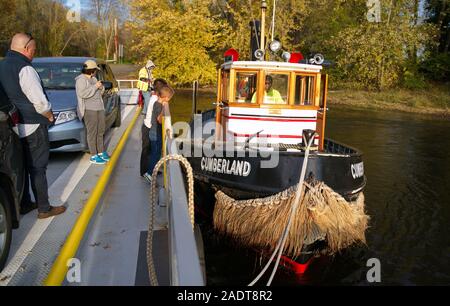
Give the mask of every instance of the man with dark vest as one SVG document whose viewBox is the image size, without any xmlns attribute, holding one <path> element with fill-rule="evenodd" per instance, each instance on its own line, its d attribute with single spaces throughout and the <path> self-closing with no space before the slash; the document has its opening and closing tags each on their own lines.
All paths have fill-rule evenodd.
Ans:
<svg viewBox="0 0 450 306">
<path fill-rule="evenodd" d="M 38 218 L 42 219 L 61 214 L 67 209 L 63 206 L 56 207 L 50 206 L 48 195 L 48 186 L 46 174 L 49 157 L 49 148 L 48 127 L 54 120 L 53 114 L 41 80 L 37 72 L 32 66 L 31 62 L 36 52 L 36 42 L 30 34 L 18 33 L 12 39 L 10 48 L 4 60 L 0 61 L 0 82 L 4 89 L 8 98 L 19 110 L 20 119 L 18 127 L 25 154 L 27 171 L 29 175 L 34 196 L 36 200 L 36 204 L 32 202 L 29 192 L 29 183 L 27 178 L 24 194 L 21 205 L 21 213 L 26 213 L 38 207 Z"/>
</svg>

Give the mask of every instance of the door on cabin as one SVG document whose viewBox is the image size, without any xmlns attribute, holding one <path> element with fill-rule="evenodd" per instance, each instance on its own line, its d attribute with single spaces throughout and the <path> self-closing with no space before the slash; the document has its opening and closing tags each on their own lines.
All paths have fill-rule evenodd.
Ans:
<svg viewBox="0 0 450 306">
<path fill-rule="evenodd" d="M 323 74 L 325 75 L 321 75 L 320 89 L 320 93 L 319 108 L 317 116 L 317 126 L 316 131 L 319 136 L 319 150 L 323 151 L 324 147 L 325 129 L 326 120 L 327 100 L 328 74 Z"/>
</svg>

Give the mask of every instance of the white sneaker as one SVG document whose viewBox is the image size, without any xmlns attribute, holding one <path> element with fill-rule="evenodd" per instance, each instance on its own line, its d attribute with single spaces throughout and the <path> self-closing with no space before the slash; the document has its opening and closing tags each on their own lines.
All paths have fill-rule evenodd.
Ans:
<svg viewBox="0 0 450 306">
<path fill-rule="evenodd" d="M 150 185 L 152 181 L 152 179 L 151 175 L 147 174 L 149 173 L 146 173 L 142 176 Z"/>
</svg>

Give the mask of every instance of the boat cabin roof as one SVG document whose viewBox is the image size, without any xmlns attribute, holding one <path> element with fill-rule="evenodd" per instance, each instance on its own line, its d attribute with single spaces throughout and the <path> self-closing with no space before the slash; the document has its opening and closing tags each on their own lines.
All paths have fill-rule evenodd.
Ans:
<svg viewBox="0 0 450 306">
<path fill-rule="evenodd" d="M 275 71 L 277 70 L 284 71 L 289 72 L 287 71 L 297 72 L 304 71 L 302 72 L 318 73 L 322 70 L 322 66 L 318 65 L 303 64 L 297 63 L 282 62 L 268 61 L 229 61 L 224 63 L 221 67 L 223 70 L 236 69 L 254 69 L 256 70 L 267 69 Z"/>
</svg>

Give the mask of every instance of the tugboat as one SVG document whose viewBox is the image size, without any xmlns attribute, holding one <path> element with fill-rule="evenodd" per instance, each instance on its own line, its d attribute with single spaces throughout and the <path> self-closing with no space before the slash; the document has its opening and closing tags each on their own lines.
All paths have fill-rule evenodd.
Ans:
<svg viewBox="0 0 450 306">
<path fill-rule="evenodd" d="M 302 54 L 282 51 L 280 42 L 273 40 L 266 49 L 264 29 L 265 1 L 263 1 L 263 13 L 260 31 L 257 22 L 252 22 L 252 41 L 263 47 L 252 49 L 252 61 L 239 61 L 239 54 L 233 49 L 228 50 L 218 73 L 217 101 L 215 109 L 196 115 L 190 126 L 189 138 L 178 139 L 179 149 L 192 166 L 197 184 L 203 187 L 202 196 L 208 196 L 213 189 L 217 200 L 215 207 L 209 207 L 215 212 L 214 220 L 223 223 L 215 226 L 237 238 L 242 237 L 248 242 L 253 239 L 248 237 L 269 226 L 268 235 L 279 233 L 279 229 L 271 229 L 268 223 L 254 225 L 249 232 L 245 232 L 249 222 L 257 218 L 258 212 L 248 214 L 249 220 L 240 220 L 240 229 L 229 229 L 229 223 L 246 215 L 237 211 L 225 220 L 222 215 L 230 213 L 230 206 L 217 208 L 221 199 L 239 207 L 255 198 L 268 204 L 268 198 L 295 188 L 301 179 L 300 174 L 307 149 L 309 154 L 307 164 L 305 180 L 312 185 L 320 181 L 349 203 L 360 200 L 366 181 L 361 151 L 326 137 L 327 93 L 328 75 L 323 72 L 324 57 L 319 54 L 304 59 Z M 308 249 L 319 241 L 323 242 L 329 233 L 322 228 L 312 237 L 301 237 L 300 251 L 286 251 L 287 257 L 282 261 L 290 265 Z M 254 244 L 270 249 L 274 248 L 274 237 L 267 243 L 260 241 Z M 269 52 L 279 55 L 285 61 L 266 61 Z M 362 232 L 366 227 L 368 218 L 362 218 Z"/>
</svg>

